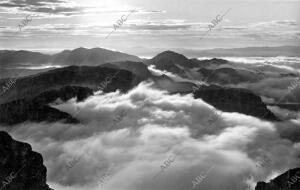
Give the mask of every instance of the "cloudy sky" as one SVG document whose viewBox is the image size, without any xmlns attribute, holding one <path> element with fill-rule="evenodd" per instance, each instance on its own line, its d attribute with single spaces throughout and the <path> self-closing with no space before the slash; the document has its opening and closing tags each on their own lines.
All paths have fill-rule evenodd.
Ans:
<svg viewBox="0 0 300 190">
<path fill-rule="evenodd" d="M 64 49 L 73 49 L 79 47 L 102 47 L 131 53 L 141 56 L 147 55 L 154 50 L 179 48 L 192 49 L 202 49 L 222 47 L 229 48 L 233 47 L 264 46 L 299 45 L 300 39 L 299 23 L 300 17 L 299 12 L 300 0 L 177 0 L 77 0 L 0 0 L 0 49 L 26 49 L 52 52 Z M 113 26 L 123 15 L 127 16 L 132 9 L 138 11 L 131 14 L 122 26 L 105 39 L 108 34 L 113 30 Z M 219 15 L 224 15 L 228 10 L 222 21 L 206 36 L 202 39 L 208 29 L 208 24 Z M 18 32 L 18 25 L 27 15 L 31 15 L 32 20 Z"/>
</svg>

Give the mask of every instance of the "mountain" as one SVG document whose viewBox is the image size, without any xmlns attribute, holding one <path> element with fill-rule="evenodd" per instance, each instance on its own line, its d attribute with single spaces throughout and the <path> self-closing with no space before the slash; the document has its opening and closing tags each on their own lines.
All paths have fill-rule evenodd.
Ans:
<svg viewBox="0 0 300 190">
<path fill-rule="evenodd" d="M 175 52 L 170 51 L 166 51 L 159 54 L 152 59 L 151 59 L 144 62 L 149 65 L 154 65 L 158 69 L 167 71 L 177 75 L 181 77 L 190 79 L 191 80 L 204 80 L 209 83 L 228 84 L 236 84 L 244 82 L 255 82 L 261 79 L 256 72 L 252 71 L 235 68 L 233 64 L 227 60 L 215 58 L 203 60 L 194 59 L 189 59 L 182 55 Z M 197 73 L 194 72 L 197 71 Z"/>
<path fill-rule="evenodd" d="M 80 67 L 76 66 L 71 66 L 69 67 L 65 67 L 30 76 L 22 77 L 18 78 L 14 85 L 1 96 L 0 103 L 10 102 L 10 101 L 22 99 L 24 98 L 29 99 L 38 95 L 45 91 L 61 88 L 67 86 L 73 86 L 86 87 L 95 90 L 103 83 L 111 78 L 111 83 L 110 81 L 102 91 L 108 92 L 113 91 L 119 89 L 124 92 L 130 89 L 138 84 L 144 79 L 139 77 L 128 71 L 115 68 L 108 68 L 99 66 L 97 67 L 84 66 Z M 5 81 L 2 81 L 1 87 L 5 84 Z"/>
<path fill-rule="evenodd" d="M 37 101 L 33 101 L 36 97 L 45 92 L 51 94 L 50 98 L 53 102 L 56 98 L 64 96 L 71 97 L 68 94 L 75 96 L 76 93 L 66 87 L 71 86 L 75 86 L 89 89 L 96 92 L 106 80 L 110 81 L 102 89 L 103 92 L 111 92 L 120 89 L 122 93 L 130 90 L 141 82 L 150 79 L 154 81 L 154 85 L 159 88 L 174 93 L 180 93 L 184 94 L 192 92 L 194 84 L 190 82 L 176 82 L 166 75 L 155 76 L 150 73 L 146 65 L 141 63 L 125 62 L 125 64 L 121 63 L 116 63 L 106 64 L 98 67 L 84 66 L 80 67 L 74 66 L 56 69 L 31 76 L 23 77 L 19 78 L 15 84 L 0 98 L 0 103 L 8 103 L 1 106 L 5 111 L 2 113 L 3 121 L 9 121 L 14 118 L 20 118 L 18 122 L 29 120 L 39 121 L 43 120 L 48 121 L 54 121 L 66 118 L 68 122 L 72 122 L 73 118 L 66 113 L 62 113 L 58 110 L 55 110 L 47 105 L 50 101 L 45 102 Z M 200 98 L 220 110 L 230 112 L 238 112 L 269 120 L 279 121 L 267 108 L 265 104 L 262 102 L 260 97 L 247 90 L 243 89 L 228 88 L 222 87 L 211 86 L 198 88 L 194 93 L 195 98 Z M 13 109 L 18 109 L 29 114 L 18 114 L 14 114 Z M 214 59 L 213 63 L 223 64 L 225 61 Z M 182 61 L 181 65 L 186 64 L 187 59 L 180 56 Z M 56 92 L 59 89 L 68 89 L 60 93 Z M 51 113 L 53 117 L 48 118 L 46 113 Z M 86 93 L 86 97 L 93 93 Z M 34 116 L 40 112 L 39 117 Z M 166 52 L 169 55 L 174 53 Z M 176 65 L 176 62 L 171 63 Z"/>
<path fill-rule="evenodd" d="M 156 56 L 150 60 L 146 61 L 147 64 L 155 65 L 158 69 L 164 70 L 168 69 L 173 66 L 176 65 L 181 68 L 191 68 L 197 65 L 195 64 L 189 60 L 189 59 L 182 55 L 172 51 L 164 51 Z"/>
<path fill-rule="evenodd" d="M 51 60 L 51 56 L 36 52 L 25 51 L 23 50 L 18 51 L 8 50 L 0 50 L 0 65 L 2 68 L 6 67 L 10 67 L 19 66 L 23 64 L 26 65 L 24 64 L 32 63 L 34 66 L 34 64 L 47 63 Z"/>
<path fill-rule="evenodd" d="M 183 94 L 190 93 L 194 85 L 193 83 L 189 82 L 176 82 L 166 75 L 161 75 L 163 76 L 153 76 L 152 78 L 155 83 L 155 87 L 165 90 L 166 90 L 170 93 L 179 93 Z"/>
<path fill-rule="evenodd" d="M 154 65 L 157 69 L 161 70 L 165 70 L 181 76 L 184 76 L 185 70 L 186 69 L 192 68 L 197 66 L 198 65 L 194 63 L 184 56 L 175 52 L 170 51 L 166 51 L 159 54 L 153 58 L 149 60 L 147 60 L 144 62 L 148 65 Z"/>
<path fill-rule="evenodd" d="M 262 101 L 260 97 L 254 94 L 250 91 L 246 89 L 220 87 L 215 85 L 208 86 L 202 85 L 203 86 L 198 86 L 194 92 L 194 98 L 200 98 L 216 108 L 226 112 L 236 112 L 257 117 L 263 119 L 274 121 L 280 121 L 272 112 L 268 110 L 266 106 Z"/>
<path fill-rule="evenodd" d="M 52 101 L 64 95 L 69 98 L 68 92 L 75 97 L 76 93 L 66 87 L 75 86 L 88 89 L 92 91 L 96 91 L 100 89 L 104 92 L 111 92 L 120 89 L 122 93 L 127 91 L 138 85 L 141 81 L 153 80 L 156 87 L 167 91 L 171 93 L 180 93 L 184 94 L 191 93 L 195 85 L 191 82 L 181 82 L 175 81 L 166 75 L 156 76 L 149 71 L 146 64 L 154 64 L 157 68 L 180 74 L 191 81 L 201 77 L 207 77 L 207 82 L 218 82 L 222 84 L 235 83 L 246 81 L 256 80 L 255 74 L 247 71 L 230 68 L 224 68 L 223 66 L 231 65 L 228 61 L 220 59 L 200 60 L 188 59 L 184 56 L 174 52 L 168 51 L 159 54 L 152 59 L 148 60 L 144 63 L 131 61 L 107 63 L 97 67 L 89 66 L 72 66 L 56 69 L 30 76 L 22 77 L 18 78 L 14 85 L 1 96 L 0 104 L 8 103 L 1 106 L 6 110 L 3 114 L 3 121 L 9 121 L 14 118 L 20 118 L 19 122 L 27 120 L 39 121 L 43 120 L 48 121 L 53 121 L 65 119 L 69 122 L 73 121 L 72 117 L 66 113 L 60 113 L 60 111 L 50 107 L 45 102 L 37 101 L 33 101 L 36 97 L 45 92 L 50 95 Z M 196 98 L 200 98 L 218 109 L 228 112 L 237 112 L 268 120 L 279 121 L 279 119 L 271 112 L 267 108 L 260 97 L 245 89 L 228 88 L 213 85 L 209 86 L 203 86 L 193 93 Z M 20 109 L 30 115 L 13 114 L 13 109 Z M 59 93 L 55 91 L 60 89 L 69 89 Z M 2 80 L 0 85 L 4 85 L 8 81 Z M 52 117 L 48 118 L 46 113 L 51 113 Z M 88 51 L 79 49 L 78 51 L 86 53 Z M 41 111 L 39 117 L 34 116 Z M 92 92 L 85 95 L 91 96 Z M 102 85 L 107 81 L 107 85 Z"/>
<path fill-rule="evenodd" d="M 40 190 L 51 190 L 46 183 L 47 170 L 43 163 L 43 157 L 38 153 L 33 151 L 30 145 L 26 143 L 20 142 L 15 140 L 7 133 L 3 131 L 0 131 L 0 173 L 1 189 L 6 190 Z"/>
<path fill-rule="evenodd" d="M 280 46 L 278 47 L 252 47 L 238 48 L 226 49 L 222 48 L 203 50 L 198 50 L 180 49 L 176 49 L 176 52 L 177 51 L 186 55 L 186 56 L 193 57 L 216 57 L 233 56 L 250 57 L 254 57 L 285 56 L 294 56 L 296 57 L 300 55 L 300 46 Z"/>
<path fill-rule="evenodd" d="M 65 50 L 59 53 L 53 55 L 49 55 L 36 52 L 25 51 L 21 50 L 20 51 L 4 50 L 0 50 L 0 65 L 2 69 L 9 67 L 11 68 L 23 66 L 32 66 L 53 65 L 66 65 L 64 66 L 73 65 L 86 65 L 97 66 L 106 63 L 110 62 L 131 61 L 142 61 L 139 57 L 120 52 L 108 50 L 101 48 L 94 48 L 90 49 L 82 48 L 78 48 L 73 50 Z"/>
<path fill-rule="evenodd" d="M 201 60 L 193 59 L 189 59 L 182 55 L 172 51 L 164 51 L 153 58 L 145 61 L 145 64 L 150 65 L 154 65 L 156 69 L 167 71 L 182 77 L 191 79 L 195 79 L 196 78 L 192 78 L 194 71 L 192 71 L 196 68 L 201 68 L 210 66 L 215 65 L 217 66 L 228 63 L 228 61 L 220 59 Z"/>
<path fill-rule="evenodd" d="M 0 105 L 0 122 L 1 124 L 12 125 L 18 124 L 26 121 L 43 122 L 41 121 L 53 122 L 57 121 L 64 120 L 65 123 L 79 123 L 79 121 L 68 114 L 60 111 L 54 108 L 52 108 L 46 105 L 24 100 L 17 100 L 15 101 L 3 104 Z"/>
<path fill-rule="evenodd" d="M 47 105 L 53 102 L 58 99 L 63 100 L 61 101 L 66 101 L 76 96 L 77 101 L 81 101 L 93 94 L 92 90 L 87 88 L 72 86 L 68 86 L 57 90 L 46 91 L 37 96 L 33 98 L 16 100 L 11 102 L 0 105 L 0 123 L 8 125 L 12 125 L 21 123 L 27 121 L 40 122 L 45 121 L 50 122 L 63 121 L 66 123 L 73 123 L 75 124 L 80 122 L 67 113 L 58 110 Z"/>
<path fill-rule="evenodd" d="M 129 71 L 138 76 L 145 79 L 151 76 L 151 74 L 149 70 L 148 69 L 147 65 L 141 62 L 124 61 L 122 62 L 114 62 L 101 65 L 101 67 L 112 68 L 122 69 L 125 70 Z"/>
<path fill-rule="evenodd" d="M 226 84 L 236 84 L 244 82 L 254 82 L 260 80 L 261 78 L 257 76 L 257 73 L 249 71 L 238 69 L 236 69 L 225 67 L 224 68 L 212 69 L 211 70 L 204 68 L 199 69 L 198 72 L 203 76 L 204 80 L 211 83 Z"/>
<path fill-rule="evenodd" d="M 218 65 L 216 66 L 226 64 L 230 63 L 226 60 L 215 58 L 203 60 L 199 60 L 194 58 L 189 60 L 194 63 L 195 66 L 205 67 L 213 65 Z"/>
<path fill-rule="evenodd" d="M 300 168 L 294 168 L 296 169 L 292 169 L 280 175 L 274 179 L 272 179 L 269 183 L 263 182 L 258 182 L 255 188 L 255 190 L 299 190 L 300 188 Z"/>
<path fill-rule="evenodd" d="M 142 60 L 139 57 L 119 52 L 108 50 L 101 48 L 94 48 L 90 49 L 82 48 L 77 48 L 77 49 L 70 51 L 66 50 L 60 53 L 56 54 L 52 56 L 51 62 L 60 65 L 88 65 L 95 66 L 111 62 L 129 61 L 133 61 L 137 62 Z"/>
</svg>

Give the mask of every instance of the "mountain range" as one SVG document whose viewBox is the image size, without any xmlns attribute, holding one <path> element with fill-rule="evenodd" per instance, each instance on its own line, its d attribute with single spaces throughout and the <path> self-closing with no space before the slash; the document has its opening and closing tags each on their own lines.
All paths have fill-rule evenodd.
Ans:
<svg viewBox="0 0 300 190">
<path fill-rule="evenodd" d="M 265 120 L 277 122 L 281 121 L 267 106 L 256 92 L 243 88 L 237 88 L 229 85 L 245 82 L 255 82 L 261 80 L 258 73 L 252 70 L 236 68 L 234 64 L 226 60 L 216 58 L 203 60 L 190 59 L 178 53 L 170 51 L 165 51 L 150 59 L 144 60 L 137 57 L 119 52 L 115 52 L 99 48 L 89 49 L 79 48 L 72 51 L 68 50 L 52 55 L 45 55 L 40 53 L 24 51 L 0 51 L 0 57 L 1 71 L 26 65 L 35 66 L 51 63 L 60 65 L 61 67 L 18 77 L 15 84 L 0 97 L 0 123 L 10 128 L 14 125 L 28 121 L 37 122 L 51 122 L 62 121 L 66 123 L 78 124 L 82 122 L 76 117 L 52 107 L 52 103 L 59 99 L 64 102 L 74 98 L 78 101 L 82 101 L 91 96 L 98 90 L 101 83 L 110 77 L 111 81 L 100 89 L 105 93 L 117 91 L 124 93 L 134 88 L 142 82 L 148 81 L 152 82 L 154 87 L 173 93 L 190 94 L 225 112 L 234 112 L 252 116 Z M 40 189 L 48 189 L 45 180 L 45 172 L 39 182 L 35 182 L 30 177 L 17 184 L 12 184 L 13 187 L 21 187 L 25 184 L 32 184 L 27 187 L 43 187 Z M 12 139 L 6 133 L 0 132 L 0 142 L 11 143 Z M 257 190 L 270 189 L 268 184 L 261 182 L 257 185 Z M 0 81 L 0 86 L 4 86 L 10 79 L 3 77 Z M 22 151 L 18 149 L 8 149 L 9 152 Z M 2 174 L 0 170 L 0 177 L 7 174 L 7 170 Z M 200 80 L 204 83 L 200 85 L 195 82 Z M 289 73 L 291 77 L 298 77 L 292 73 Z M 43 167 L 41 159 L 38 166 Z M 8 167 L 7 163 L 0 167 Z M 33 172 L 28 168 L 26 172 Z M 283 75 L 275 75 L 279 78 Z M 264 77 L 268 77 L 267 72 Z M 4 159 L 0 157 L 0 162 Z"/>
</svg>

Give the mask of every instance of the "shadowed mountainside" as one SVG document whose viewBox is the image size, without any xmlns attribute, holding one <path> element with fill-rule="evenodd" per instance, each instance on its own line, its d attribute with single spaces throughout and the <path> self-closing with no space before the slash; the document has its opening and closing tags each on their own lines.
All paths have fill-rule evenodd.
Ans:
<svg viewBox="0 0 300 190">
<path fill-rule="evenodd" d="M 109 68 L 102 67 L 100 66 L 96 67 L 84 66 L 81 67 L 73 66 L 68 67 L 57 69 L 27 77 L 18 78 L 14 85 L 1 96 L 0 103 L 10 102 L 11 101 L 25 98 L 26 99 L 34 97 L 42 93 L 42 92 L 61 88 L 67 86 L 78 86 L 90 88 L 96 90 L 100 86 L 102 82 L 107 81 L 110 77 L 111 80 L 102 91 L 106 92 L 110 92 L 119 89 L 124 92 L 130 89 L 138 84 L 144 79 L 139 77 L 128 71 L 124 70 Z M 6 81 L 3 81 L 0 85 L 4 85 Z"/>
<path fill-rule="evenodd" d="M 88 97 L 88 96 L 93 95 L 92 89 L 85 88 L 81 87 L 69 86 L 57 90 L 53 90 L 44 92 L 37 96 L 31 99 L 22 99 L 3 104 L 0 105 L 0 123 L 11 125 L 17 124 L 26 121 L 42 122 L 43 121 L 51 122 L 60 121 L 60 120 L 66 123 L 79 123 L 79 121 L 67 113 L 58 110 L 47 105 L 52 102 L 58 99 L 63 100 L 61 101 L 66 101 L 76 96 L 77 101 L 81 101 Z"/>
<path fill-rule="evenodd" d="M 226 88 L 213 85 L 209 86 L 202 85 L 195 90 L 194 95 L 195 98 L 200 98 L 211 105 L 223 111 L 228 112 L 236 112 L 245 114 L 268 120 L 279 121 L 279 120 L 272 112 L 268 110 L 266 106 L 262 101 L 260 97 L 254 94 L 250 91 L 245 89 L 231 88 Z"/>
</svg>

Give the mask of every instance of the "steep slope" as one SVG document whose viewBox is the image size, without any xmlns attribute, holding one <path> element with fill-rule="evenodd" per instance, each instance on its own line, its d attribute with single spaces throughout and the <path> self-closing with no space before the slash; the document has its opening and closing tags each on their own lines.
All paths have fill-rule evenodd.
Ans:
<svg viewBox="0 0 300 190">
<path fill-rule="evenodd" d="M 0 179 L 1 183 L 0 188 L 4 190 L 51 190 L 46 183 L 47 170 L 43 163 L 43 158 L 39 153 L 33 152 L 31 147 L 29 144 L 16 141 L 11 138 L 6 132 L 0 131 Z"/>
<path fill-rule="evenodd" d="M 155 83 L 155 85 L 158 89 L 159 88 L 163 90 L 166 90 L 171 93 L 180 93 L 185 94 L 191 92 L 192 88 L 194 85 L 193 83 L 189 82 L 176 82 L 172 80 L 172 79 L 165 75 L 161 75 L 163 76 L 153 76 L 152 78 Z"/>
<path fill-rule="evenodd" d="M 102 67 L 111 68 L 116 68 L 125 70 L 129 71 L 142 78 L 146 79 L 151 76 L 151 74 L 148 69 L 147 65 L 143 64 L 145 63 L 139 62 L 126 61 L 124 62 L 117 62 L 109 63 L 101 65 Z"/>
<path fill-rule="evenodd" d="M 245 114 L 268 120 L 279 121 L 279 120 L 272 112 L 268 110 L 265 104 L 264 104 L 259 96 L 257 96 L 250 91 L 245 89 L 230 88 L 226 88 L 213 85 L 211 86 L 207 86 L 203 85 L 194 91 L 194 97 L 203 99 L 206 102 L 219 109 L 223 111 L 230 112 L 236 112 Z"/>
<path fill-rule="evenodd" d="M 56 90 L 46 91 L 34 98 L 25 100 L 25 99 L 18 100 L 3 104 L 0 105 L 0 123 L 8 125 L 12 125 L 21 123 L 27 121 L 41 122 L 44 121 L 51 122 L 62 121 L 66 123 L 79 123 L 79 121 L 68 114 L 51 107 L 48 104 L 58 99 L 66 101 L 76 96 L 77 101 L 81 101 L 93 94 L 92 89 L 84 88 L 82 87 L 69 86 Z"/>
<path fill-rule="evenodd" d="M 23 100 L 17 100 L 15 101 L 3 104 L 0 105 L 0 124 L 12 125 L 21 123 L 25 121 L 31 121 L 40 122 L 44 121 L 53 122 L 57 121 L 62 120 L 66 123 L 79 123 L 79 121 L 68 114 L 55 109 L 43 104 L 40 104 L 35 102 Z"/>
<path fill-rule="evenodd" d="M 221 65 L 227 64 L 230 63 L 226 60 L 216 58 L 212 58 L 212 59 L 201 60 L 195 59 L 190 59 L 191 62 L 195 65 L 202 67 L 207 67 L 211 65 L 218 65 L 216 66 Z"/>
<path fill-rule="evenodd" d="M 292 169 L 282 174 L 274 179 L 273 179 L 268 183 L 262 182 L 258 182 L 255 188 L 255 190 L 299 190 L 300 188 L 300 168 L 294 168 L 296 169 Z"/>
<path fill-rule="evenodd" d="M 5 94 L 1 96 L 0 103 L 3 103 L 15 100 L 26 98 L 26 99 L 34 97 L 42 93 L 42 92 L 61 88 L 67 86 L 78 86 L 90 88 L 96 90 L 100 84 L 110 78 L 112 79 L 103 90 L 106 92 L 115 91 L 113 90 L 119 89 L 122 91 L 126 91 L 140 83 L 143 79 L 139 77 L 128 71 L 124 70 L 110 68 L 100 67 L 93 67 L 85 66 L 81 67 L 73 66 L 57 69 L 31 76 L 23 77 L 18 79 L 15 83 Z"/>
</svg>

